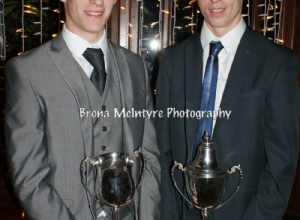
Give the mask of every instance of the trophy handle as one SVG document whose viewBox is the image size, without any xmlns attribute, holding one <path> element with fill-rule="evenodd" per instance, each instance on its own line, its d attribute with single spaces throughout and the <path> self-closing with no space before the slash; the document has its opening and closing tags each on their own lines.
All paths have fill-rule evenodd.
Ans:
<svg viewBox="0 0 300 220">
<path fill-rule="evenodd" d="M 185 197 L 178 187 L 174 176 L 174 171 L 176 167 L 183 172 L 185 172 L 185 168 L 183 168 L 183 165 L 174 161 L 174 165 L 173 165 L 171 170 L 172 178 L 173 183 L 176 189 L 184 199 L 192 205 L 194 206 L 190 201 L 190 200 Z"/>
<path fill-rule="evenodd" d="M 230 168 L 232 169 L 228 170 L 228 174 L 232 174 L 233 173 L 237 170 L 239 171 L 240 176 L 238 184 L 235 190 L 232 195 L 221 204 L 220 204 L 214 209 L 217 209 L 221 207 L 226 204 L 229 200 L 231 200 L 238 191 L 240 189 L 240 185 L 242 181 L 243 177 L 243 175 L 242 171 L 240 167 L 240 165 L 236 166 L 234 166 Z M 225 189 L 223 193 L 224 195 L 225 191 Z"/>
<path fill-rule="evenodd" d="M 138 156 L 141 155 L 142 161 L 142 172 L 139 179 L 138 184 L 136 186 L 136 191 L 139 188 L 143 179 L 144 178 L 147 165 L 147 160 L 146 156 L 143 152 L 141 148 L 137 148 L 139 149 L 135 151 L 134 152 L 132 156 L 133 160 L 135 161 Z"/>
<path fill-rule="evenodd" d="M 95 200 L 98 202 L 99 202 L 101 201 L 97 199 L 92 193 L 89 189 L 85 182 L 84 181 L 84 172 L 85 164 L 88 160 L 93 166 L 97 164 L 97 161 L 88 157 L 89 156 L 85 155 L 85 158 L 82 160 L 80 168 L 81 180 L 84 186 L 88 192 L 94 199 Z"/>
</svg>

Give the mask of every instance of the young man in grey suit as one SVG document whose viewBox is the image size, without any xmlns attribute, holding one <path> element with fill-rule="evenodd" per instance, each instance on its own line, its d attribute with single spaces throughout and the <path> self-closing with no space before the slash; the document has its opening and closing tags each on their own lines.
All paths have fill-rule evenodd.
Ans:
<svg viewBox="0 0 300 220">
<path fill-rule="evenodd" d="M 185 203 L 173 186 L 170 175 L 170 168 L 174 160 L 184 165 L 193 160 L 193 154 L 201 140 L 204 131 L 208 131 L 212 135 L 212 140 L 218 157 L 228 169 L 232 166 L 240 164 L 243 174 L 243 181 L 237 194 L 224 206 L 210 213 L 209 219 L 220 220 L 278 220 L 282 219 L 291 192 L 298 159 L 299 137 L 299 105 L 300 97 L 297 83 L 298 57 L 294 52 L 287 48 L 272 43 L 266 38 L 247 27 L 241 17 L 243 0 L 197 0 L 205 20 L 202 27 L 201 33 L 192 36 L 180 44 L 163 51 L 157 85 L 157 108 L 164 111 L 164 117 L 157 121 L 158 144 L 161 152 L 162 180 L 161 188 L 162 204 L 162 219 L 167 220 L 191 219 L 196 220 L 200 219 L 200 212 L 194 208 L 188 209 Z M 237 184 L 238 174 L 230 175 L 226 189 L 224 200 L 233 192 Z M 184 191 L 186 187 L 181 172 L 177 172 L 175 176 L 179 189 Z M 216 118 L 211 118 L 208 113 L 219 109 L 224 112 Z M 190 111 L 199 111 L 203 117 L 199 121 Z M 183 115 L 176 115 L 175 110 L 187 112 Z"/>
<path fill-rule="evenodd" d="M 147 158 L 147 165 L 145 175 L 140 188 L 135 193 L 134 201 L 120 210 L 121 219 L 160 220 L 159 213 L 160 196 L 159 191 L 160 174 L 159 155 L 153 123 L 146 117 L 122 117 L 121 112 L 134 110 L 139 111 L 152 109 L 152 101 L 147 72 L 143 58 L 107 40 L 104 27 L 110 15 L 116 0 L 64 0 L 66 17 L 66 22 L 62 32 L 57 37 L 35 49 L 10 60 L 6 65 L 7 88 L 6 119 L 6 132 L 7 156 L 15 192 L 29 219 L 50 220 L 72 220 L 111 219 L 111 209 L 96 203 L 86 190 L 81 182 L 80 173 L 80 164 L 86 155 L 91 157 L 110 152 L 123 152 L 132 155 L 135 150 L 141 147 Z M 88 184 L 93 191 L 94 178 L 92 168 L 86 173 Z M 140 166 L 133 165 L 133 174 L 137 180 L 140 174 Z M 100 58 L 90 57 L 95 51 L 100 52 Z M 104 53 L 104 61 L 101 68 L 97 66 L 103 59 Z"/>
</svg>

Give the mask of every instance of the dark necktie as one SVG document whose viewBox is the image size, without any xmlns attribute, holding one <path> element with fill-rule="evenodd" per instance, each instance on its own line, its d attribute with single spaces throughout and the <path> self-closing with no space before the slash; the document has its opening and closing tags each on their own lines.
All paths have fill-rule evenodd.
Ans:
<svg viewBox="0 0 300 220">
<path fill-rule="evenodd" d="M 89 48 L 87 48 L 83 54 L 83 55 L 86 59 L 93 67 L 94 68 L 92 73 L 90 79 L 98 91 L 101 96 L 104 90 L 106 79 L 105 64 L 104 59 L 104 55 L 101 49 Z"/>
<path fill-rule="evenodd" d="M 206 111 L 206 114 L 209 110 L 212 114 L 212 117 L 202 117 L 198 122 L 196 133 L 194 148 L 193 153 L 193 158 L 195 155 L 197 150 L 197 146 L 202 142 L 202 138 L 206 130 L 211 138 L 213 121 L 213 113 L 214 109 L 216 92 L 218 73 L 218 56 L 219 52 L 224 48 L 221 42 L 216 42 L 212 41 L 210 44 L 209 58 L 208 56 L 205 72 L 202 89 L 200 108 L 200 112 Z M 202 115 L 207 116 L 207 114 Z"/>
</svg>

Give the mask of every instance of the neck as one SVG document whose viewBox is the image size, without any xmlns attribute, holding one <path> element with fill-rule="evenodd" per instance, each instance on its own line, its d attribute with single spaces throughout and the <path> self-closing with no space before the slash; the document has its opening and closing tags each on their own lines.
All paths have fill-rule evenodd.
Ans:
<svg viewBox="0 0 300 220">
<path fill-rule="evenodd" d="M 231 25 L 224 27 L 212 27 L 209 23 L 205 21 L 205 23 L 207 27 L 216 37 L 220 38 L 222 37 L 239 25 L 239 24 L 241 20 L 241 18 L 238 19 L 237 18 L 234 22 L 233 21 Z"/>
<path fill-rule="evenodd" d="M 66 28 L 71 32 L 77 35 L 85 40 L 91 44 L 93 44 L 100 40 L 104 33 L 104 29 L 98 32 L 93 32 L 95 33 L 89 32 L 79 31 L 75 28 L 71 28 L 73 27 L 71 26 L 66 23 Z"/>
</svg>

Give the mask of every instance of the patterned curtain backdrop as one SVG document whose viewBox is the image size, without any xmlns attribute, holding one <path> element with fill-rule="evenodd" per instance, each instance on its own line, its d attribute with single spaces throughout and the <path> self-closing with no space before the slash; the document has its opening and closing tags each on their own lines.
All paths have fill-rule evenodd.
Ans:
<svg viewBox="0 0 300 220">
<path fill-rule="evenodd" d="M 22 1 L 5 0 L 4 14 L 6 31 L 6 41 L 5 45 L 7 54 L 7 59 L 22 53 L 35 47 L 42 43 L 51 39 L 53 35 L 57 34 L 60 29 L 61 11 L 61 4 L 59 0 L 55 1 L 45 0 L 20 0 Z"/>
</svg>

